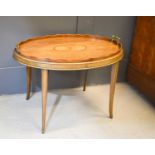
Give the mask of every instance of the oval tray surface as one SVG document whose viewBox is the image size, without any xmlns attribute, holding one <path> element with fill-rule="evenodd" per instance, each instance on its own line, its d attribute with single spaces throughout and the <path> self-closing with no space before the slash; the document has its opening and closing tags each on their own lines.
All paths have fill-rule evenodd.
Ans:
<svg viewBox="0 0 155 155">
<path fill-rule="evenodd" d="M 37 60 L 53 62 L 82 62 L 92 61 L 107 58 L 117 54 L 120 52 L 120 47 L 114 43 L 110 40 L 106 38 L 101 37 L 92 35 L 71 35 L 67 34 L 69 35 L 52 35 L 34 38 L 33 39 L 29 39 L 25 41 L 19 43 L 16 48 L 19 54 L 27 58 L 34 59 L 32 60 Z"/>
<path fill-rule="evenodd" d="M 120 44 L 115 41 L 112 41 L 111 39 L 100 36 L 93 35 L 79 34 L 57 34 L 55 35 L 51 35 L 39 37 L 32 38 L 21 42 L 17 44 L 17 45 L 14 52 L 14 58 L 20 63 L 29 66 L 37 68 L 56 70 L 78 70 L 95 68 L 104 66 L 112 64 L 122 59 L 123 55 L 123 50 Z"/>
</svg>

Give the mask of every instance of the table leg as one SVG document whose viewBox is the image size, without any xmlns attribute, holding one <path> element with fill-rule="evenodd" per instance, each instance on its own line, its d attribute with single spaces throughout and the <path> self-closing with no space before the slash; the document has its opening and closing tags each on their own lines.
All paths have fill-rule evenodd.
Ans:
<svg viewBox="0 0 155 155">
<path fill-rule="evenodd" d="M 27 101 L 30 97 L 31 83 L 32 72 L 32 68 L 28 66 L 26 66 L 26 76 L 27 86 L 27 90 L 26 99 Z"/>
<path fill-rule="evenodd" d="M 85 70 L 84 72 L 84 76 L 83 87 L 83 91 L 87 90 L 86 89 L 86 85 L 87 81 L 88 70 Z"/>
<path fill-rule="evenodd" d="M 112 65 L 111 78 L 110 90 L 109 103 L 109 112 L 110 118 L 113 118 L 113 105 L 114 95 L 115 89 L 115 85 L 117 78 L 118 70 L 119 66 L 119 62 L 116 63 Z"/>
<path fill-rule="evenodd" d="M 43 70 L 41 70 L 42 78 L 42 133 L 46 132 L 45 131 L 46 117 L 46 108 L 47 96 L 48 82 L 48 70 L 41 69 Z"/>
</svg>

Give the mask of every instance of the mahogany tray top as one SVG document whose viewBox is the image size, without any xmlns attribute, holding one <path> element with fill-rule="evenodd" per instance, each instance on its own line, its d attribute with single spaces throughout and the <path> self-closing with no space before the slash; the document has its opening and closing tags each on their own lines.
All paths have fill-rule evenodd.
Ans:
<svg viewBox="0 0 155 155">
<path fill-rule="evenodd" d="M 107 65 L 109 65 L 118 61 L 123 57 L 123 51 L 121 45 L 115 41 L 112 41 L 111 39 L 100 36 L 93 35 L 77 34 L 59 34 L 55 35 L 51 35 L 33 38 L 23 41 L 17 44 L 17 45 L 14 52 L 14 56 L 17 61 L 28 66 L 39 68 L 51 69 L 60 70 L 77 70 L 84 69 L 95 68 Z"/>
</svg>

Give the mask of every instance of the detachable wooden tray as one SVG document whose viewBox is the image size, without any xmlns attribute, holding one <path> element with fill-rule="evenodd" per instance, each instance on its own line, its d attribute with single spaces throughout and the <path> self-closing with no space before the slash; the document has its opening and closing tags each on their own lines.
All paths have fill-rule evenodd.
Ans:
<svg viewBox="0 0 155 155">
<path fill-rule="evenodd" d="M 24 62 L 28 60 L 33 61 L 51 63 L 88 63 L 93 61 L 97 61 L 106 59 L 119 56 L 119 61 L 122 56 L 123 55 L 121 46 L 114 41 L 110 39 L 103 37 L 94 35 L 68 34 L 59 34 L 55 35 L 51 35 L 33 38 L 18 43 L 15 50 L 16 57 L 16 59 L 19 55 L 20 59 L 24 59 Z M 18 61 L 20 62 L 19 58 Z"/>
</svg>

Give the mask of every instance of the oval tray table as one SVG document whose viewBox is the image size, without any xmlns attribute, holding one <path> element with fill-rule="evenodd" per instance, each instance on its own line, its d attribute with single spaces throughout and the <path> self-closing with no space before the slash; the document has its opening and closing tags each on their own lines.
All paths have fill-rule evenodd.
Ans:
<svg viewBox="0 0 155 155">
<path fill-rule="evenodd" d="M 48 70 L 70 71 L 73 70 L 85 70 L 84 82 L 83 89 L 84 90 L 86 89 L 87 71 L 90 69 L 102 67 L 112 65 L 111 80 L 109 100 L 109 114 L 111 119 L 113 116 L 113 103 L 115 87 L 119 65 L 119 61 L 123 58 L 123 50 L 121 45 L 116 39 L 112 39 L 105 37 L 93 35 L 79 34 L 57 34 L 55 35 L 51 35 L 38 37 L 25 40 L 17 44 L 13 54 L 13 57 L 20 63 L 26 65 L 27 85 L 27 95 L 26 99 L 29 99 L 30 95 L 31 83 L 31 72 L 32 68 L 37 68 L 41 69 L 42 83 L 42 133 L 46 132 L 45 131 L 46 113 L 46 107 L 48 84 Z"/>
</svg>

